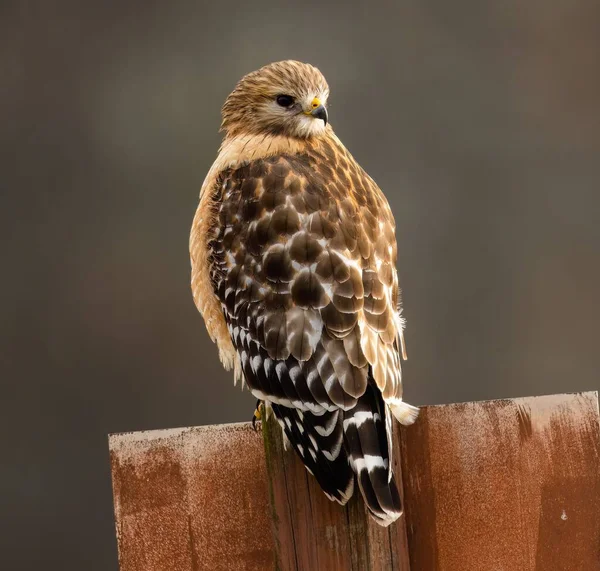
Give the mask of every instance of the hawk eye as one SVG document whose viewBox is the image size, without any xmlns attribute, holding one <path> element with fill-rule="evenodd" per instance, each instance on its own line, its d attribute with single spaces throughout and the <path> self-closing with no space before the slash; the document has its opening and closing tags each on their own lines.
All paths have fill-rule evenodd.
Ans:
<svg viewBox="0 0 600 571">
<path fill-rule="evenodd" d="M 293 105 L 295 101 L 293 97 L 288 95 L 278 95 L 276 99 L 277 104 L 282 107 L 287 108 Z"/>
</svg>

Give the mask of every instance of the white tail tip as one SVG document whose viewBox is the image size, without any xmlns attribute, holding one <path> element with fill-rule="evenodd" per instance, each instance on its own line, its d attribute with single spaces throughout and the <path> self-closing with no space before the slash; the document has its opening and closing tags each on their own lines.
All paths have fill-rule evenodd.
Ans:
<svg viewBox="0 0 600 571">
<path fill-rule="evenodd" d="M 391 512 L 386 514 L 386 517 L 382 518 L 377 516 L 370 512 L 368 513 L 374 521 L 379 525 L 385 528 L 397 520 L 403 513 L 403 511 L 398 512 Z"/>
<path fill-rule="evenodd" d="M 419 412 L 418 408 L 402 401 L 401 399 L 393 398 L 386 401 L 394 417 L 402 424 L 407 426 L 413 424 L 417 419 Z"/>
</svg>

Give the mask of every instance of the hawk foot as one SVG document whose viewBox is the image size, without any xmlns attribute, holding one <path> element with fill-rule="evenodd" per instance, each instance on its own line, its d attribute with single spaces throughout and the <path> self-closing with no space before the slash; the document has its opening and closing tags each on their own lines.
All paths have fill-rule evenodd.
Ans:
<svg viewBox="0 0 600 571">
<path fill-rule="evenodd" d="M 258 429 L 256 425 L 256 421 L 262 421 L 263 416 L 264 412 L 264 407 L 263 402 L 259 399 L 256 404 L 256 408 L 253 415 L 252 422 L 252 426 L 255 431 L 259 430 Z"/>
</svg>

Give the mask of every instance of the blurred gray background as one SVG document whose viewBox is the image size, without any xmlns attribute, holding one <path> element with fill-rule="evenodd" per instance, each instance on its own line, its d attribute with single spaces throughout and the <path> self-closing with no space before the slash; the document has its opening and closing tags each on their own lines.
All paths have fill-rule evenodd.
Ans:
<svg viewBox="0 0 600 571">
<path fill-rule="evenodd" d="M 117 570 L 107 438 L 110 432 L 249 420 L 255 399 L 233 386 L 231 375 L 224 372 L 190 296 L 187 240 L 201 184 L 219 146 L 220 105 L 242 75 L 274 60 L 293 58 L 313 63 L 324 72 L 332 89 L 330 119 L 340 137 L 388 195 L 398 224 L 399 268 L 407 321 L 406 399 L 414 405 L 598 389 L 600 374 L 598 343 L 600 272 L 600 2 L 579 0 L 480 2 L 474 0 L 378 2 L 209 2 L 5 1 L 0 4 L 0 251 L 2 258 L 0 344 L 2 455 L 0 475 L 0 550 L 3 568 L 12 570 Z"/>
</svg>

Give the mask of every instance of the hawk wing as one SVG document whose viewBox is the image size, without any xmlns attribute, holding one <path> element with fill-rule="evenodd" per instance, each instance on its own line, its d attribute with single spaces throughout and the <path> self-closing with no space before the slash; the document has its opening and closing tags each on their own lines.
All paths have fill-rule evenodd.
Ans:
<svg viewBox="0 0 600 571">
<path fill-rule="evenodd" d="M 353 476 L 347 462 L 359 476 L 359 484 L 372 513 L 381 520 L 400 512 L 399 500 L 391 479 L 383 400 L 393 405 L 401 402 L 401 374 L 398 341 L 401 334 L 401 321 L 397 311 L 396 247 L 393 217 L 383 194 L 341 144 L 323 143 L 298 155 L 283 155 L 257 160 L 238 168 L 223 171 L 217 180 L 216 199 L 219 220 L 209 243 L 212 285 L 222 305 L 225 318 L 246 381 L 254 395 L 273 404 L 273 409 L 291 443 L 326 492 L 343 504 L 352 493 Z"/>
</svg>

